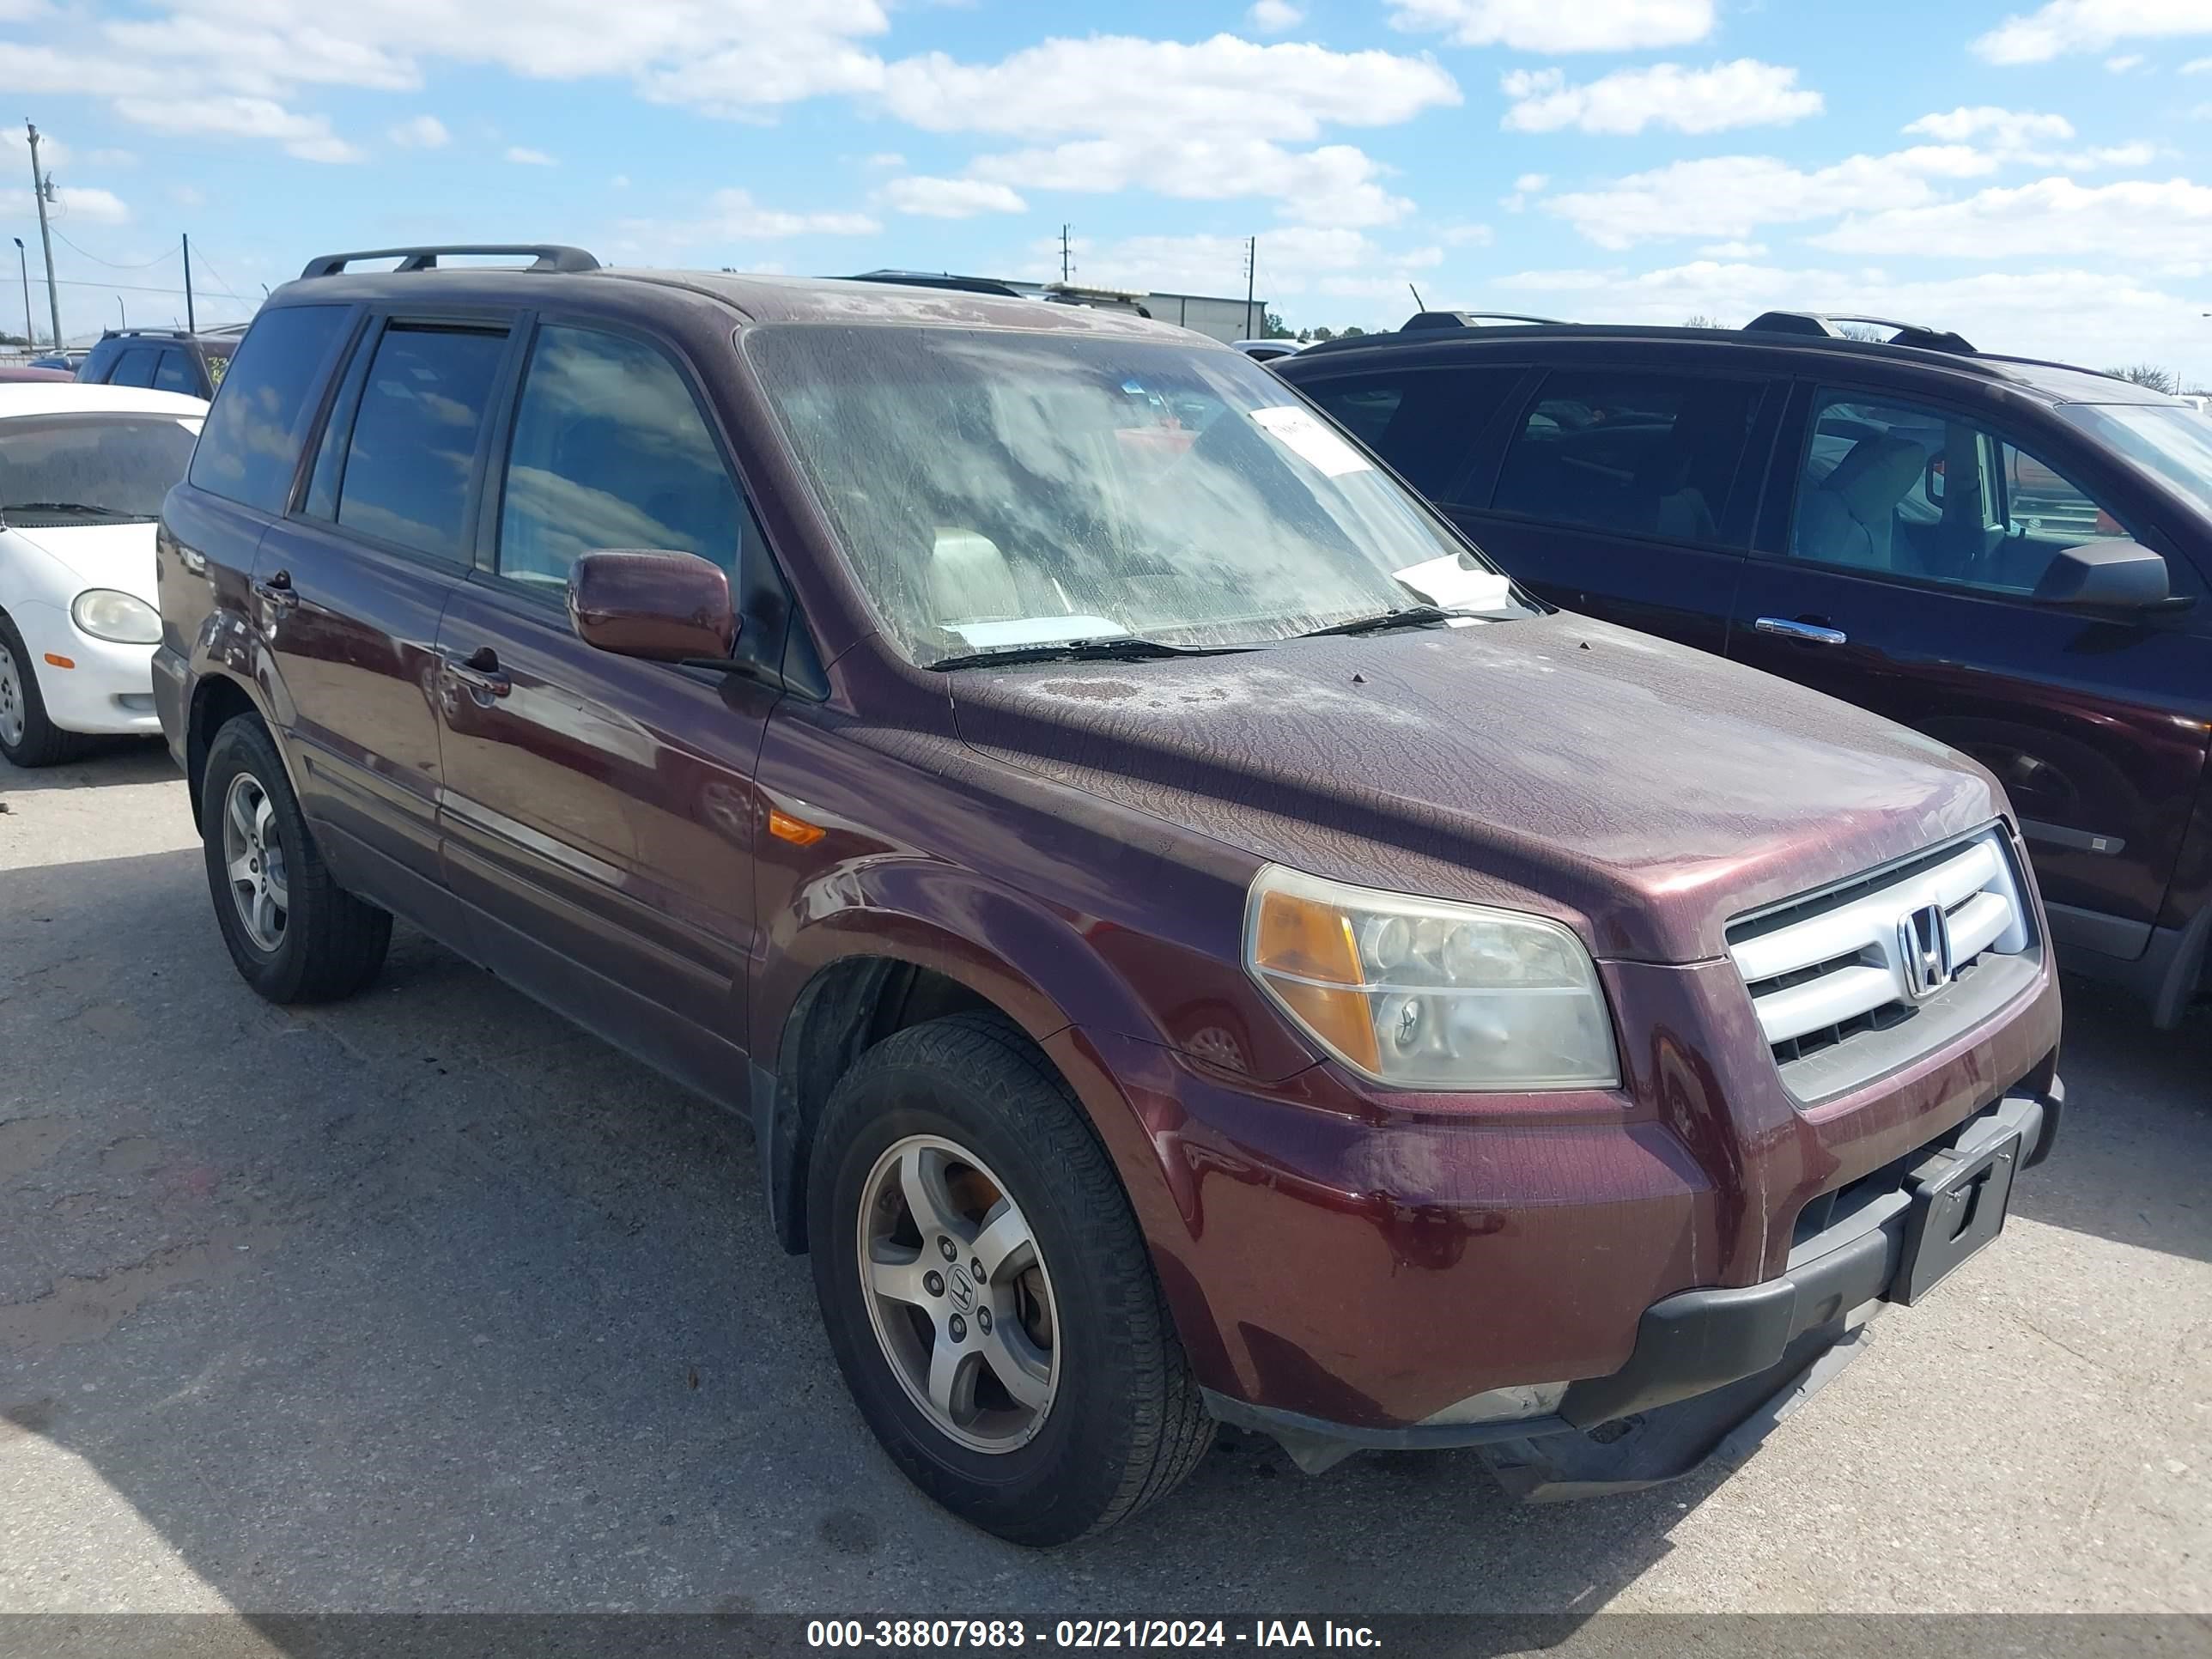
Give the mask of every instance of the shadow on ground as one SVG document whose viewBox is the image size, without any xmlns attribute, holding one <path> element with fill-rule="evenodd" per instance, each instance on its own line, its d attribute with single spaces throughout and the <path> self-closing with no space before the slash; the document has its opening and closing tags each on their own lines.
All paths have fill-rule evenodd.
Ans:
<svg viewBox="0 0 2212 1659">
<path fill-rule="evenodd" d="M 173 781 L 180 775 L 165 745 L 160 739 L 101 738 L 92 750 L 75 760 L 51 767 L 25 769 L 0 758 L 0 801 L 13 794 L 29 794 L 59 789 L 94 788 Z"/>
</svg>

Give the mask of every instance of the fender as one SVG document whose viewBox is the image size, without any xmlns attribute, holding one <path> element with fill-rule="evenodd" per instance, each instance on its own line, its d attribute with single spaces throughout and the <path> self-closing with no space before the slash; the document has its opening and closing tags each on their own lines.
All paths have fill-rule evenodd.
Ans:
<svg viewBox="0 0 2212 1659">
<path fill-rule="evenodd" d="M 187 657 L 184 759 L 195 826 L 200 818 L 199 781 L 204 774 L 209 736 L 202 726 L 203 712 L 215 687 L 223 684 L 241 695 L 268 728 L 296 797 L 300 786 L 295 759 L 283 737 L 287 724 L 281 712 L 289 706 L 269 667 L 260 641 L 245 617 L 220 606 L 209 611 L 192 641 Z"/>
</svg>

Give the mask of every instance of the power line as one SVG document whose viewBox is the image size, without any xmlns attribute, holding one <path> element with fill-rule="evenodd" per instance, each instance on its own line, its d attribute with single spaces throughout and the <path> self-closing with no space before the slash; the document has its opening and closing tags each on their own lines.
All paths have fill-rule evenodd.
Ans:
<svg viewBox="0 0 2212 1659">
<path fill-rule="evenodd" d="M 56 238 L 82 257 L 106 268 L 127 270 L 138 270 L 149 269 L 162 263 L 167 258 L 174 256 L 173 252 L 165 252 L 155 259 L 141 264 L 123 264 L 109 261 L 90 253 L 72 241 L 57 228 L 53 233 Z"/>
</svg>

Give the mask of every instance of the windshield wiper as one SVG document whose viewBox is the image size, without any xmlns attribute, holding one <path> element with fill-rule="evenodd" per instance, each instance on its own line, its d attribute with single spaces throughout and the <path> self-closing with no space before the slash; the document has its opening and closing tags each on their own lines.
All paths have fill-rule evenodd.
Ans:
<svg viewBox="0 0 2212 1659">
<path fill-rule="evenodd" d="M 1462 613 L 1446 611 L 1431 605 L 1419 605 L 1396 609 L 1371 616 L 1307 631 L 1299 636 L 1305 638 L 1364 634 L 1394 627 L 1430 625 L 1448 620 Z"/>
<path fill-rule="evenodd" d="M 1257 647 L 1241 646 L 1208 647 L 1173 646 L 1139 636 L 1070 641 L 955 654 L 935 660 L 927 665 L 932 671 L 943 672 L 981 665 L 1086 660 L 1128 661 L 1164 658 L 1205 657 L 1249 650 Z"/>
<path fill-rule="evenodd" d="M 73 501 L 27 501 L 0 504 L 0 514 L 33 513 L 57 513 L 117 518 L 140 518 L 145 515 L 104 506 Z"/>
</svg>

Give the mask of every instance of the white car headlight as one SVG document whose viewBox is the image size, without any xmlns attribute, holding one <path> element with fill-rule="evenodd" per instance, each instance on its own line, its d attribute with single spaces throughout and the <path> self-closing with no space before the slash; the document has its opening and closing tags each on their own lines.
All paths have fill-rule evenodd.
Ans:
<svg viewBox="0 0 2212 1659">
<path fill-rule="evenodd" d="M 1255 878 L 1247 904 L 1246 965 L 1273 1000 L 1334 1057 L 1373 1080 L 1393 1087 L 1437 1091 L 1500 1091 L 1613 1087 L 1620 1076 L 1610 1018 L 1593 962 L 1577 936 L 1554 921 L 1524 914 L 1365 889 L 1270 865 Z"/>
<path fill-rule="evenodd" d="M 91 637 L 111 642 L 128 644 L 157 644 L 162 630 L 159 614 L 142 599 L 117 590 L 95 588 L 81 592 L 71 604 L 70 615 L 76 626 Z"/>
</svg>

